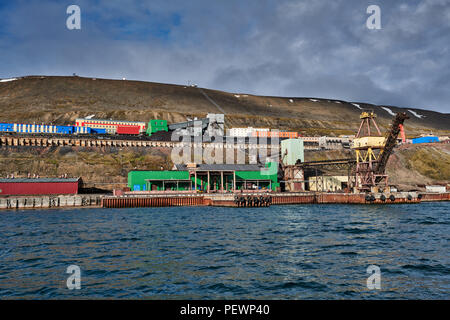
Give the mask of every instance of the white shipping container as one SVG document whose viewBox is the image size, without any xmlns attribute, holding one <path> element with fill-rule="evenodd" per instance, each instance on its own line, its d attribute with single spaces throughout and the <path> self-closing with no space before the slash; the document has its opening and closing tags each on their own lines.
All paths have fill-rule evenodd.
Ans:
<svg viewBox="0 0 450 320">
<path fill-rule="evenodd" d="M 446 187 L 444 186 L 437 185 L 434 185 L 430 186 L 426 186 L 426 191 L 428 192 L 441 193 L 445 193 L 446 191 Z"/>
</svg>

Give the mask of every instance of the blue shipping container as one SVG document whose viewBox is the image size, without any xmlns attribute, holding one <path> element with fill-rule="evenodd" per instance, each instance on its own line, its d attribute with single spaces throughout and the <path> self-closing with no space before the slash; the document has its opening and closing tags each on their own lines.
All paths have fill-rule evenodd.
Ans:
<svg viewBox="0 0 450 320">
<path fill-rule="evenodd" d="M 91 128 L 89 127 L 74 126 L 74 132 L 76 133 L 87 134 L 91 134 Z"/>
<path fill-rule="evenodd" d="M 0 132 L 13 132 L 13 124 L 11 123 L 0 123 Z"/>
<path fill-rule="evenodd" d="M 439 138 L 435 136 L 428 136 L 424 137 L 421 137 L 412 139 L 412 143 L 414 144 L 425 143 L 430 143 L 439 142 Z"/>
<path fill-rule="evenodd" d="M 74 130 L 74 127 L 72 126 L 56 126 L 56 133 L 67 134 L 72 134 Z"/>
<path fill-rule="evenodd" d="M 96 134 L 106 134 L 106 129 L 104 128 L 91 128 L 91 133 Z"/>
</svg>

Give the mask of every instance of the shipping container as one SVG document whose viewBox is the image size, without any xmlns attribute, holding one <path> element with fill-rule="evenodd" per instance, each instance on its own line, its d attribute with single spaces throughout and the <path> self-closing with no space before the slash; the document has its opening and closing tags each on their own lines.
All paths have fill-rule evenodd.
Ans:
<svg viewBox="0 0 450 320">
<path fill-rule="evenodd" d="M 90 133 L 95 134 L 106 134 L 106 129 L 96 128 L 88 128 L 90 129 Z"/>
<path fill-rule="evenodd" d="M 11 132 L 15 131 L 13 129 L 14 125 L 11 123 L 0 123 L 0 132 Z"/>
<path fill-rule="evenodd" d="M 79 118 L 75 120 L 75 126 L 88 127 L 95 129 L 105 129 L 107 133 L 113 134 L 117 133 L 118 126 L 130 126 L 135 127 L 135 126 L 139 127 L 139 133 L 144 133 L 146 129 L 146 123 L 144 122 L 131 121 L 117 120 L 93 119 L 85 119 Z"/>
<path fill-rule="evenodd" d="M 414 144 L 425 143 L 430 143 L 439 142 L 439 138 L 436 136 L 424 136 L 426 137 L 421 137 L 412 139 L 412 143 Z"/>
<path fill-rule="evenodd" d="M 275 137 L 282 138 L 297 138 L 298 136 L 298 132 L 278 131 L 253 131 L 252 134 L 253 137 L 264 137 L 277 138 Z"/>
<path fill-rule="evenodd" d="M 119 134 L 123 134 L 138 135 L 140 131 L 140 130 L 139 126 L 123 126 L 119 125 L 118 127 L 117 125 L 117 129 L 116 133 Z"/>
</svg>

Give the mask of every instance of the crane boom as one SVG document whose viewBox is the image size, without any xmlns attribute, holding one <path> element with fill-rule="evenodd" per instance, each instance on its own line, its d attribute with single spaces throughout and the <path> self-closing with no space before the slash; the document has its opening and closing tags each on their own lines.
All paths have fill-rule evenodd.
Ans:
<svg viewBox="0 0 450 320">
<path fill-rule="evenodd" d="M 375 171 L 376 174 L 384 174 L 387 162 L 396 144 L 398 136 L 403 127 L 404 120 L 410 118 L 403 112 L 401 113 L 397 113 L 395 117 L 392 122 L 391 127 L 387 135 L 383 151 L 376 166 Z"/>
</svg>

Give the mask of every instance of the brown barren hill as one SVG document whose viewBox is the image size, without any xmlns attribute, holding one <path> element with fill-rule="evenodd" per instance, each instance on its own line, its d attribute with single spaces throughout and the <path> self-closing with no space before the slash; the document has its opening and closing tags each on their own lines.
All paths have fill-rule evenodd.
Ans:
<svg viewBox="0 0 450 320">
<path fill-rule="evenodd" d="M 400 111 L 408 112 L 410 118 L 405 124 L 407 135 L 412 136 L 425 132 L 445 135 L 450 133 L 450 114 L 424 110 L 412 109 L 418 116 L 405 109 L 392 106 L 380 106 L 357 102 L 312 98 L 259 96 L 240 93 L 233 93 L 187 86 L 138 81 L 56 76 L 26 76 L 13 81 L 0 82 L 0 122 L 20 122 L 66 124 L 73 123 L 75 118 L 93 114 L 98 118 L 107 118 L 133 120 L 166 119 L 171 123 L 185 121 L 186 117 L 203 116 L 210 112 L 219 113 L 224 110 L 226 114 L 226 127 L 249 126 L 299 131 L 305 134 L 326 135 L 351 134 L 358 130 L 360 107 L 374 110 L 378 116 L 378 121 L 382 129 L 386 130 L 393 116 L 386 109 L 394 113 Z"/>
</svg>

